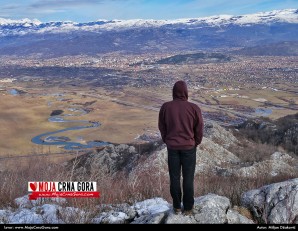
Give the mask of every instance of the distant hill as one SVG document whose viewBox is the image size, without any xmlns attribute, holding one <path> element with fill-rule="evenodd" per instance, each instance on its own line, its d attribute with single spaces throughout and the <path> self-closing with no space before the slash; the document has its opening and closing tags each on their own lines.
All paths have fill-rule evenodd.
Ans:
<svg viewBox="0 0 298 231">
<path fill-rule="evenodd" d="M 234 52 L 232 53 L 236 54 L 251 56 L 298 56 L 298 41 L 286 41 L 284 42 L 261 45 L 257 46 L 244 48 L 240 50 Z"/>
<path fill-rule="evenodd" d="M 211 63 L 226 62 L 231 61 L 231 57 L 220 53 L 195 53 L 193 54 L 189 54 L 177 55 L 162 59 L 157 61 L 156 64 L 181 64 L 186 63 L 190 64 L 190 63 L 194 64 L 199 63 Z"/>
</svg>

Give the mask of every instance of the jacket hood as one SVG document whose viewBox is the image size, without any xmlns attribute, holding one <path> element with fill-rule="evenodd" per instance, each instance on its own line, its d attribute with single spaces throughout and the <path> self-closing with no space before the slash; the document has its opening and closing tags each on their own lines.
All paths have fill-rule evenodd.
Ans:
<svg viewBox="0 0 298 231">
<path fill-rule="evenodd" d="M 186 100 L 184 101 L 188 100 L 188 91 L 186 83 L 183 81 L 178 81 L 174 84 L 173 91 L 173 97 L 174 101 L 175 99 Z"/>
</svg>

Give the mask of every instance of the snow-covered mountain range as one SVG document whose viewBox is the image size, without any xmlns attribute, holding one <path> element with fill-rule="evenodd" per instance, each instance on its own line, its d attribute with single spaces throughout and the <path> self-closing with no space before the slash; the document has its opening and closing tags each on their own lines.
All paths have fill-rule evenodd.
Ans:
<svg viewBox="0 0 298 231">
<path fill-rule="evenodd" d="M 87 31 L 114 30 L 134 28 L 151 27 L 175 26 L 186 27 L 193 27 L 208 26 L 215 27 L 231 25 L 250 26 L 254 24 L 290 23 L 298 23 L 298 9 L 287 9 L 285 10 L 278 10 L 237 16 L 229 15 L 222 15 L 199 18 L 192 18 L 172 20 L 144 20 L 140 19 L 126 20 L 98 20 L 93 22 L 81 23 L 68 21 L 60 22 L 42 22 L 36 19 L 32 20 L 28 19 L 17 20 L 13 20 L 0 18 L 0 36 L 11 35 L 22 35 L 33 32 L 38 33 L 52 32 L 54 33 L 74 31 L 78 30 Z"/>
<path fill-rule="evenodd" d="M 39 54 L 53 57 L 54 56 L 74 55 L 83 54 L 91 55 L 110 52 L 138 53 L 159 52 L 175 52 L 199 50 L 206 50 L 254 47 L 289 42 L 298 42 L 298 9 L 287 9 L 239 16 L 223 15 L 200 18 L 188 19 L 166 20 L 101 20 L 85 23 L 80 23 L 68 21 L 60 22 L 41 22 L 37 20 L 24 19 L 20 20 L 0 19 L 0 55 L 24 55 Z M 293 46 L 292 43 L 287 43 L 286 47 Z M 278 46 L 273 45 L 273 48 Z"/>
</svg>

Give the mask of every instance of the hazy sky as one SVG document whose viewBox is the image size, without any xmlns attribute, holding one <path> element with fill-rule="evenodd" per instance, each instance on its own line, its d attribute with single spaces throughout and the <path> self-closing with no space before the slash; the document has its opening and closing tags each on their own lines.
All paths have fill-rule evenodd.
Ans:
<svg viewBox="0 0 298 231">
<path fill-rule="evenodd" d="M 189 18 L 195 18 L 223 14 L 229 14 L 233 15 L 246 14 L 265 11 L 294 8 L 298 10 L 298 0 L 0 0 L 0 18 L 19 19 L 25 18 L 36 19 L 43 21 L 60 21 L 69 20 L 79 22 L 95 21 L 99 19 L 166 19 Z"/>
</svg>

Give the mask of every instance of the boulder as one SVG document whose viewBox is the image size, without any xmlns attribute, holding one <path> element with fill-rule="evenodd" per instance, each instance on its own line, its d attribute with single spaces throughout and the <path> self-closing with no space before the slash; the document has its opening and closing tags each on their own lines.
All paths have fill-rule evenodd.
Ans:
<svg viewBox="0 0 298 231">
<path fill-rule="evenodd" d="M 264 186 L 258 189 L 253 190 L 243 193 L 241 201 L 242 205 L 250 209 L 257 220 L 262 223 L 273 224 L 289 224 L 298 223 L 298 178 L 297 178 L 279 183 L 272 184 Z"/>
</svg>

